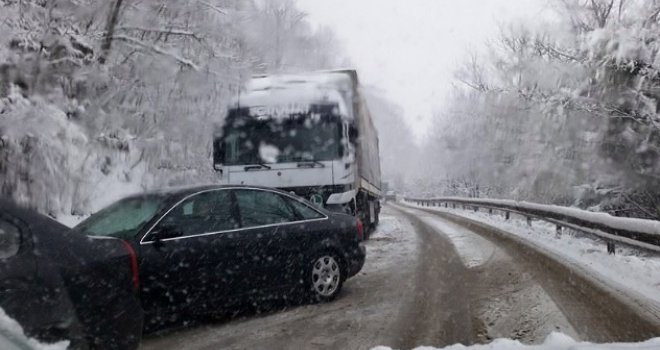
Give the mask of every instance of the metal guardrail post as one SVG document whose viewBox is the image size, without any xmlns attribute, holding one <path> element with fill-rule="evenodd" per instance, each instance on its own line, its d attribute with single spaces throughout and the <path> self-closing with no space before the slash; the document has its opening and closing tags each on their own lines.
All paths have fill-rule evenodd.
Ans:
<svg viewBox="0 0 660 350">
<path fill-rule="evenodd" d="M 613 255 L 615 255 L 616 254 L 616 250 L 615 243 L 611 241 L 608 241 L 607 244 L 607 250 L 608 254 Z"/>
</svg>

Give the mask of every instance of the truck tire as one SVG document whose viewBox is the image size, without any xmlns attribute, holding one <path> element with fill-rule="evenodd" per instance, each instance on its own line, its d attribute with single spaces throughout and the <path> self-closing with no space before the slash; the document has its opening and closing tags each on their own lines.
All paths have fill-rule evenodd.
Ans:
<svg viewBox="0 0 660 350">
<path fill-rule="evenodd" d="M 370 226 L 371 230 L 374 231 L 379 223 L 380 206 L 380 202 L 377 200 L 374 201 L 375 209 L 374 211 L 375 215 L 373 222 Z"/>
<path fill-rule="evenodd" d="M 371 217 L 370 210 L 369 205 L 370 207 L 370 202 L 367 200 L 365 200 L 363 211 L 363 215 L 364 219 L 363 218 L 364 232 L 364 240 L 368 240 L 370 238 L 372 229 Z"/>
</svg>

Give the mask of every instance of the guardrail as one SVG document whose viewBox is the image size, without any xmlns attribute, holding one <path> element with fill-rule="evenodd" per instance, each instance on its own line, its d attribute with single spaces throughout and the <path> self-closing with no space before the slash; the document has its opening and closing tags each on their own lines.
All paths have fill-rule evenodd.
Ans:
<svg viewBox="0 0 660 350">
<path fill-rule="evenodd" d="M 491 215 L 494 210 L 503 212 L 506 220 L 510 219 L 510 214 L 514 213 L 526 217 L 528 225 L 532 225 L 532 219 L 537 219 L 555 224 L 557 235 L 561 235 L 564 227 L 597 236 L 606 242 L 608 253 L 615 254 L 615 243 L 619 243 L 644 250 L 660 253 L 660 221 L 629 218 L 615 217 L 605 213 L 592 212 L 574 208 L 508 200 L 448 197 L 427 199 L 404 198 L 405 201 L 415 203 L 420 206 L 470 209 L 476 211 L 487 209 Z"/>
</svg>

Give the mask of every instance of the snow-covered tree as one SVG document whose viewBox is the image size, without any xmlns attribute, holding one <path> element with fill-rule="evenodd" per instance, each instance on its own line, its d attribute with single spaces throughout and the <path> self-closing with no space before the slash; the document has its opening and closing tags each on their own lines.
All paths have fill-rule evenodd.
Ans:
<svg viewBox="0 0 660 350">
<path fill-rule="evenodd" d="M 313 29 L 291 1 L 268 2 L 223 0 L 168 1 L 80 0 L 0 0 L 0 94 L 0 190 L 2 194 L 29 204 L 50 215 L 86 213 L 124 194 L 147 188 L 186 183 L 214 181 L 211 165 L 211 126 L 222 121 L 227 101 L 254 72 L 312 69 L 330 67 L 341 57 L 327 31 Z M 270 46 L 272 34 L 280 38 L 282 45 Z M 259 37 L 260 32 L 269 33 L 270 37 Z"/>
<path fill-rule="evenodd" d="M 450 183 L 467 181 L 475 186 L 492 190 L 494 195 L 547 202 L 591 206 L 617 214 L 660 218 L 660 137 L 658 125 L 658 29 L 660 5 L 657 1 L 563 0 L 556 3 L 557 16 L 540 26 L 526 23 L 505 25 L 497 37 L 492 40 L 487 54 L 470 56 L 457 72 L 457 85 L 449 107 L 437 112 L 433 136 L 429 142 L 429 157 L 439 157 L 446 177 Z"/>
</svg>

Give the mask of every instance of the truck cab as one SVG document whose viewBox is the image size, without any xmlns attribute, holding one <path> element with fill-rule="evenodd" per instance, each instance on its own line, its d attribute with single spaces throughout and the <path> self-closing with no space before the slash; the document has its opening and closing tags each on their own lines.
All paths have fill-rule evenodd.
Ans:
<svg viewBox="0 0 660 350">
<path fill-rule="evenodd" d="M 295 193 L 320 206 L 360 216 L 368 227 L 376 225 L 379 210 L 380 184 L 380 168 L 377 137 L 369 116 L 363 116 L 367 106 L 353 101 L 360 98 L 356 90 L 357 85 L 349 74 L 329 73 L 288 76 L 264 76 L 254 78 L 241 96 L 237 96 L 229 108 L 223 125 L 217 129 L 214 139 L 213 165 L 222 184 L 257 185 L 278 188 Z M 373 143 L 367 147 L 364 142 L 368 136 Z M 368 161 L 365 156 L 370 149 L 371 157 Z M 360 125 L 362 120 L 369 122 L 368 126 Z"/>
</svg>

